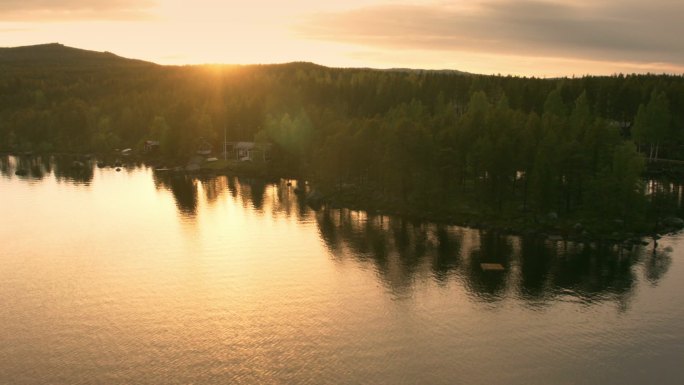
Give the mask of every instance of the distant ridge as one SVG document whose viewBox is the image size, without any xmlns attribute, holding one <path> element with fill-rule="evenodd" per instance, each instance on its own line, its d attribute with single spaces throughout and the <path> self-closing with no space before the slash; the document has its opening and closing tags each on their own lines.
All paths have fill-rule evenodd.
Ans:
<svg viewBox="0 0 684 385">
<path fill-rule="evenodd" d="M 279 66 L 294 67 L 304 69 L 321 69 L 332 68 L 354 70 L 374 71 L 389 72 L 402 73 L 431 74 L 458 75 L 475 75 L 475 74 L 458 70 L 444 69 L 423 69 L 401 68 L 388 68 L 384 69 L 380 68 L 364 67 L 329 67 L 310 62 L 302 61 L 293 62 L 278 64 L 264 64 L 267 66 L 272 65 Z"/>
<path fill-rule="evenodd" d="M 70 47 L 57 43 L 35 45 L 5 48 L 0 48 L 0 65 L 19 66 L 39 65 L 44 66 L 151 66 L 156 64 L 140 60 L 124 58 L 109 52 L 100 52 L 81 49 Z"/>
<path fill-rule="evenodd" d="M 390 68 L 383 71 L 392 72 L 417 73 L 435 74 L 468 75 L 475 75 L 472 73 L 457 70 L 445 69 L 422 69 L 400 68 Z"/>
<path fill-rule="evenodd" d="M 0 66 L 9 67 L 43 66 L 55 68 L 53 67 L 130 66 L 162 66 L 155 63 L 142 60 L 122 57 L 107 51 L 102 52 L 70 47 L 56 42 L 52 43 L 14 47 L 0 47 Z M 402 73 L 435 74 L 474 75 L 468 72 L 446 69 L 433 69 L 390 68 L 350 67 L 330 67 L 306 61 L 294 61 L 294 62 L 266 64 L 251 64 L 236 65 L 228 63 L 215 63 L 210 65 L 247 67 L 254 66 L 273 66 L 292 67 L 307 70 L 333 68 L 353 70 L 363 70 Z M 186 65 L 193 67 L 202 67 L 204 64 Z"/>
</svg>

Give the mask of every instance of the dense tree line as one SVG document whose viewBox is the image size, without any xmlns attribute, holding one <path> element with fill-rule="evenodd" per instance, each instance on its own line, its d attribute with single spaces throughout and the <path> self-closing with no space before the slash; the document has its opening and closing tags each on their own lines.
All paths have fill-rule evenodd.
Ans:
<svg viewBox="0 0 684 385">
<path fill-rule="evenodd" d="M 141 148 L 146 139 L 160 140 L 162 155 L 177 159 L 192 153 L 200 141 L 208 141 L 219 151 L 225 130 L 229 141 L 253 140 L 274 142 L 273 160 L 290 174 L 307 176 L 328 192 L 359 188 L 369 196 L 399 205 L 468 211 L 473 204 L 496 211 L 515 210 L 566 213 L 590 211 L 601 216 L 628 220 L 644 202 L 639 182 L 645 158 L 684 158 L 684 78 L 678 76 L 644 75 L 547 79 L 473 75 L 444 71 L 393 71 L 327 68 L 307 63 L 243 66 L 162 66 L 79 50 L 64 52 L 59 47 L 49 46 L 61 53 L 61 60 L 46 61 L 43 56 L 0 53 L 0 149 L 22 151 L 103 151 L 127 147 Z"/>
</svg>

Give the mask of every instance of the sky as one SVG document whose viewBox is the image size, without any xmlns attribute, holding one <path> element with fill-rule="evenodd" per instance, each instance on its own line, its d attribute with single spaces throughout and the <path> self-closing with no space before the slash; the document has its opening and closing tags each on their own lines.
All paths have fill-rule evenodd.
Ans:
<svg viewBox="0 0 684 385">
<path fill-rule="evenodd" d="M 113 52 L 121 56 L 146 60 L 162 64 L 200 64 L 209 63 L 246 64 L 308 61 L 334 67 L 451 69 L 477 73 L 547 77 L 634 73 L 684 73 L 684 0 L 464 0 L 448 1 L 426 0 L 356 0 L 334 1 L 310 0 L 191 0 L 0 0 L 0 46 L 9 47 L 56 42 L 77 48 Z"/>
</svg>

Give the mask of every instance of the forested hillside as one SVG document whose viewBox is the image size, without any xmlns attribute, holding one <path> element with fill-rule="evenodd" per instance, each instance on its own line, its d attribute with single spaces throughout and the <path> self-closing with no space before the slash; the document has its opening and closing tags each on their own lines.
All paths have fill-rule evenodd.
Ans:
<svg viewBox="0 0 684 385">
<path fill-rule="evenodd" d="M 108 151 L 114 148 L 141 147 L 145 139 L 160 140 L 162 155 L 179 159 L 191 154 L 203 139 L 221 150 L 225 128 L 229 141 L 267 141 L 275 144 L 273 161 L 290 174 L 305 176 L 326 191 L 355 189 L 372 199 L 424 209 L 467 211 L 472 203 L 497 211 L 508 209 L 566 213 L 592 212 L 595 216 L 637 220 L 645 203 L 639 182 L 646 158 L 684 159 L 684 80 L 681 76 L 649 75 L 547 79 L 473 75 L 444 71 L 348 69 L 328 68 L 308 63 L 240 66 L 165 66 L 52 44 L 0 50 L 0 149 L 19 151 Z"/>
</svg>

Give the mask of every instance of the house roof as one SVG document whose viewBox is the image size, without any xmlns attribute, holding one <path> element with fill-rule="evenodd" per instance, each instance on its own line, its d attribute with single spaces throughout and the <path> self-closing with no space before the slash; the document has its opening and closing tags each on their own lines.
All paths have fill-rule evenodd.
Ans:
<svg viewBox="0 0 684 385">
<path fill-rule="evenodd" d="M 255 147 L 255 143 L 253 142 L 237 142 L 234 144 L 234 148 L 236 149 L 243 150 L 247 150 L 252 149 Z"/>
<path fill-rule="evenodd" d="M 265 150 L 270 148 L 271 147 L 271 143 L 253 142 L 236 142 L 234 143 L 233 144 L 233 148 L 237 150 L 247 150 L 258 149 Z"/>
</svg>

